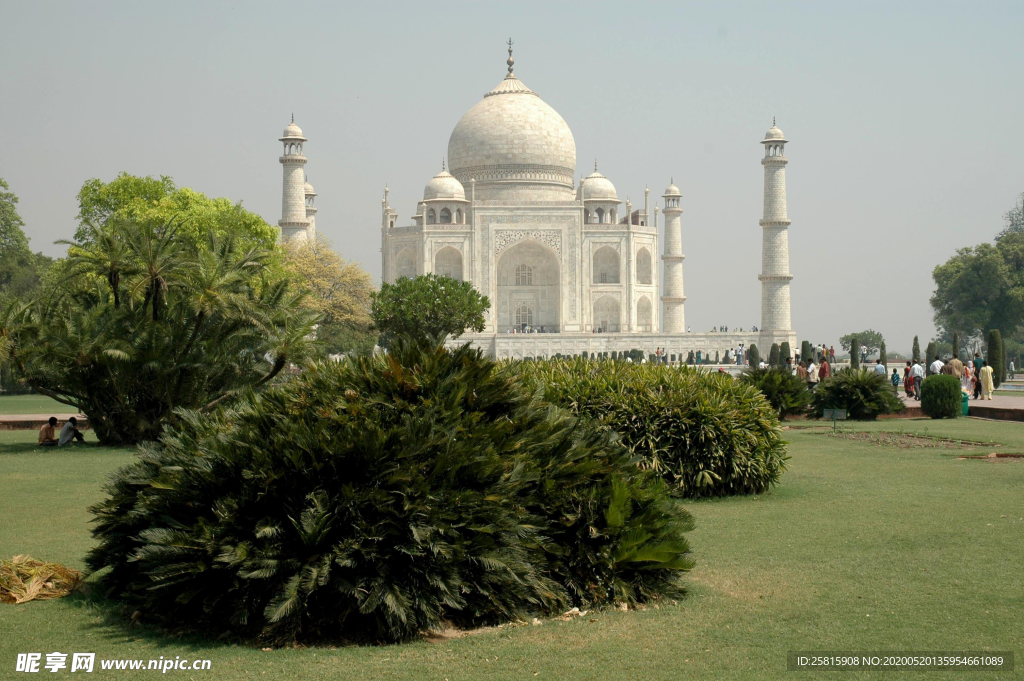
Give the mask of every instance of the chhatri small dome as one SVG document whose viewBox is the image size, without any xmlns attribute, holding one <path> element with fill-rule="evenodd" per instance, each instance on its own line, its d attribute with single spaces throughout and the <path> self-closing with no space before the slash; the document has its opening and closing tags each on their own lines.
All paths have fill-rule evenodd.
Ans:
<svg viewBox="0 0 1024 681">
<path fill-rule="evenodd" d="M 306 180 L 304 187 L 304 192 L 306 196 L 316 196 L 316 193 L 312 185 Z"/>
<path fill-rule="evenodd" d="M 463 185 L 453 176 L 446 170 L 443 162 L 441 172 L 434 176 L 426 186 L 424 192 L 424 200 L 444 199 L 455 200 L 465 200 L 465 193 Z"/>
<path fill-rule="evenodd" d="M 681 196 L 681 193 L 679 189 L 674 183 L 674 178 L 670 178 L 670 185 L 664 190 L 663 196 Z"/>
<path fill-rule="evenodd" d="M 776 125 L 773 117 L 773 126 L 766 133 L 764 139 L 767 141 L 772 140 L 772 141 L 776 140 L 785 141 L 783 132 Z"/>
<path fill-rule="evenodd" d="M 290 123 L 284 130 L 282 139 L 296 139 L 305 141 L 302 130 L 294 123 L 294 114 Z"/>
<path fill-rule="evenodd" d="M 594 172 L 585 178 L 582 185 L 583 189 L 583 197 L 584 201 L 595 200 L 607 201 L 620 203 L 613 183 L 602 174 L 597 171 L 597 164 L 595 160 L 595 167 Z"/>
<path fill-rule="evenodd" d="M 488 93 L 462 117 L 453 130 L 448 145 L 448 157 L 454 176 L 464 183 L 476 178 L 477 198 L 488 198 L 490 194 L 503 192 L 502 185 L 514 190 L 534 188 L 559 192 L 571 195 L 576 161 L 576 149 L 572 132 L 562 117 L 516 77 L 512 70 L 511 45 L 509 46 L 508 74 L 500 84 Z"/>
</svg>

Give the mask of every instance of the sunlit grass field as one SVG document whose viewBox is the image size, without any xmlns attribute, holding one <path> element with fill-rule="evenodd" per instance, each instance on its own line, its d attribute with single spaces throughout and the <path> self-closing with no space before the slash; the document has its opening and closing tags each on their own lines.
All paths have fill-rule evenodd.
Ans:
<svg viewBox="0 0 1024 681">
<path fill-rule="evenodd" d="M 142 625 L 127 626 L 107 616 L 111 609 L 80 595 L 54 601 L 0 606 L 0 678 L 13 678 L 17 652 L 96 652 L 98 658 L 210 658 L 211 672 L 167 672 L 178 679 L 449 679 L 696 679 L 761 680 L 785 678 L 788 650 L 1013 650 L 1024 669 L 1024 460 L 971 460 L 959 456 L 1024 452 L 1024 425 L 966 419 L 942 422 L 903 419 L 866 424 L 846 424 L 846 436 L 836 438 L 798 421 L 788 432 L 792 461 L 780 487 L 768 495 L 687 504 L 698 525 L 691 538 L 699 565 L 687 578 L 691 593 L 679 602 L 637 612 L 600 611 L 569 622 L 547 621 L 539 626 L 506 627 L 456 639 L 393 646 L 271 650 L 173 638 Z M 107 474 L 132 459 L 132 452 L 93 446 L 45 451 L 33 447 L 34 432 L 1 432 L 0 441 L 0 555 L 24 553 L 81 568 L 91 542 L 87 506 L 100 498 Z M 1022 678 L 1023 673 L 960 671 L 920 673 L 920 678 L 982 679 Z M 990 443 L 969 447 L 890 435 L 899 432 Z M 856 672 L 856 679 L 904 678 L 898 673 Z M 795 674 L 799 677 L 849 679 L 849 672 Z M 142 671 L 127 674 L 140 679 L 157 673 Z M 106 672 L 110 678 L 126 678 L 125 672 Z"/>
<path fill-rule="evenodd" d="M 29 394 L 25 395 L 0 395 L 0 415 L 19 414 L 73 414 L 77 412 L 75 408 L 58 402 L 49 397 L 42 395 Z"/>
</svg>

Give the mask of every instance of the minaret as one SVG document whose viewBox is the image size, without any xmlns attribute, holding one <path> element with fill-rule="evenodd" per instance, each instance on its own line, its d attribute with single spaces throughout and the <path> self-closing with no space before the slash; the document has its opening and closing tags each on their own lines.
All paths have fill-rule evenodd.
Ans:
<svg viewBox="0 0 1024 681">
<path fill-rule="evenodd" d="M 306 216 L 304 166 L 308 161 L 302 154 L 302 146 L 305 141 L 301 129 L 295 124 L 293 114 L 291 123 L 286 127 L 280 140 L 284 146 L 283 155 L 278 159 L 283 166 L 282 218 L 279 222 L 282 234 L 282 241 L 300 243 L 307 239 L 309 223 Z"/>
<path fill-rule="evenodd" d="M 664 202 L 665 242 L 662 260 L 664 264 L 664 295 L 660 298 L 664 305 L 664 333 L 685 333 L 684 304 L 685 299 L 684 292 L 683 265 L 681 215 L 682 211 L 680 205 L 681 193 L 671 180 L 670 185 L 665 191 L 663 196 Z"/>
<path fill-rule="evenodd" d="M 305 213 L 308 223 L 307 234 L 307 238 L 311 240 L 315 238 L 316 233 L 315 222 L 315 218 L 317 211 L 315 204 L 315 198 L 317 195 L 313 187 L 309 182 L 307 176 L 304 186 Z"/>
<path fill-rule="evenodd" d="M 762 262 L 762 272 L 758 277 L 762 284 L 762 300 L 760 342 L 767 348 L 772 343 L 787 341 L 796 342 L 791 328 L 790 284 L 792 278 L 789 269 L 788 230 L 790 223 L 787 212 L 785 172 L 788 161 L 784 154 L 784 147 L 787 141 L 773 119 L 773 125 L 762 142 L 766 151 L 761 163 L 764 167 L 764 188 L 763 217 L 760 222 L 763 229 Z"/>
</svg>

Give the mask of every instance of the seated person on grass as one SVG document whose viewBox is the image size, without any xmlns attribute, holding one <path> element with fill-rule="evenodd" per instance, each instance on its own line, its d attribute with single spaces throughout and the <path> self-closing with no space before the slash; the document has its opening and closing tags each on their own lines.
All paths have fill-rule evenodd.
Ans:
<svg viewBox="0 0 1024 681">
<path fill-rule="evenodd" d="M 58 421 L 55 417 L 50 417 L 47 423 L 42 426 L 39 431 L 38 446 L 57 446 L 58 442 L 55 429 Z"/>
<path fill-rule="evenodd" d="M 59 439 L 58 446 L 72 445 L 74 440 L 84 443 L 84 435 L 77 428 L 77 418 L 71 417 L 61 429 Z"/>
</svg>

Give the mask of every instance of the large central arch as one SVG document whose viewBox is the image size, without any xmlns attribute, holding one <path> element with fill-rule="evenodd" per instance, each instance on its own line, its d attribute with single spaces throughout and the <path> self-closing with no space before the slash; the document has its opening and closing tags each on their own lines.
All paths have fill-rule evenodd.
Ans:
<svg viewBox="0 0 1024 681">
<path fill-rule="evenodd" d="M 522 330 L 526 320 L 532 319 L 532 328 L 554 333 L 560 329 L 560 270 L 558 257 L 548 248 L 536 241 L 526 240 L 513 245 L 502 253 L 497 264 L 497 329 L 501 334 L 513 328 Z"/>
</svg>

